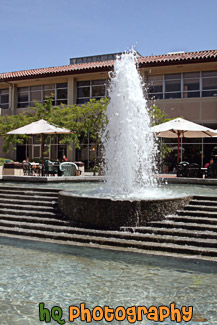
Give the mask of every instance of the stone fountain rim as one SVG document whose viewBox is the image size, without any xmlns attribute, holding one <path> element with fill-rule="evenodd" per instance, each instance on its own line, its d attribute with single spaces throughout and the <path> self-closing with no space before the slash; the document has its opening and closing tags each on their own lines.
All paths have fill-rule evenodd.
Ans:
<svg viewBox="0 0 217 325">
<path fill-rule="evenodd" d="M 192 195 L 179 195 L 175 197 L 159 198 L 150 198 L 146 199 L 136 198 L 117 198 L 102 196 L 95 196 L 79 194 L 75 194 L 73 191 L 67 190 L 61 190 L 59 193 L 60 195 L 72 197 L 77 198 L 90 199 L 95 200 L 93 199 L 99 200 L 103 200 L 115 202 L 118 201 L 137 202 L 153 202 L 171 201 L 175 201 L 179 199 L 190 199 L 194 196 Z"/>
</svg>

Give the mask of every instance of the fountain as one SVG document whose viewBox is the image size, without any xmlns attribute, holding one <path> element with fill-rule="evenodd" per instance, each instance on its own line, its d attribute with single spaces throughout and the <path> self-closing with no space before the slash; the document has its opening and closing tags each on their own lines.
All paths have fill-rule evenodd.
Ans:
<svg viewBox="0 0 217 325">
<path fill-rule="evenodd" d="M 154 137 L 151 128 L 150 118 L 148 112 L 147 104 L 143 94 L 142 82 L 136 66 L 136 58 L 133 50 L 129 53 L 123 54 L 116 59 L 114 66 L 114 72 L 110 74 L 110 102 L 107 109 L 108 125 L 102 137 L 105 150 L 104 156 L 106 165 L 106 182 L 105 186 L 96 192 L 92 192 L 89 196 L 85 195 L 76 195 L 69 191 L 64 191 L 59 193 L 59 206 L 62 212 L 67 216 L 76 224 L 85 227 L 104 229 L 118 229 L 122 226 L 136 226 L 143 225 L 152 220 L 162 220 L 166 214 L 172 213 L 186 203 L 190 199 L 185 197 L 173 198 L 168 198 L 172 193 L 162 192 L 157 183 L 157 178 L 153 176 L 156 172 L 155 158 L 157 153 L 157 149 Z"/>
</svg>

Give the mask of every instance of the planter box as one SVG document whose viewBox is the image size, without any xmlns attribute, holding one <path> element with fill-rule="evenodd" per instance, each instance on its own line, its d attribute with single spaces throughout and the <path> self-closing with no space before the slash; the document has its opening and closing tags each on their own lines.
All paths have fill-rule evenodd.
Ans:
<svg viewBox="0 0 217 325">
<path fill-rule="evenodd" d="M 5 165 L 4 163 L 3 174 L 4 175 L 10 175 L 21 176 L 25 175 L 23 173 L 23 164 L 21 163 L 6 163 Z"/>
</svg>

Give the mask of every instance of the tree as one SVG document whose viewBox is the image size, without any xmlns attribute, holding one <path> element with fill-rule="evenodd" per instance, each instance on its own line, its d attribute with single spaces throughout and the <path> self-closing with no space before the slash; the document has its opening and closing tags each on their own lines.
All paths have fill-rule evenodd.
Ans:
<svg viewBox="0 0 217 325">
<path fill-rule="evenodd" d="M 0 133 L 3 137 L 4 140 L 3 151 L 8 152 L 9 148 L 17 144 L 22 144 L 30 137 L 23 135 L 8 135 L 5 133 L 43 118 L 52 124 L 58 125 L 60 127 L 65 127 L 73 132 L 69 135 L 62 135 L 61 143 L 70 144 L 68 143 L 74 142 L 75 148 L 79 148 L 81 139 L 85 140 L 88 137 L 96 143 L 100 143 L 100 133 L 104 128 L 107 122 L 105 112 L 108 102 L 108 98 L 102 98 L 99 100 L 91 99 L 87 104 L 79 105 L 69 105 L 53 106 L 52 104 L 53 98 L 51 97 L 46 99 L 44 103 L 35 102 L 34 107 L 29 107 L 28 111 L 15 115 L 0 116 Z"/>
<path fill-rule="evenodd" d="M 153 105 L 149 110 L 149 113 L 151 118 L 152 126 L 167 122 L 168 121 L 172 119 L 168 118 L 168 115 L 163 112 L 157 105 Z M 157 138 L 157 142 L 159 153 L 160 153 L 159 156 L 158 163 L 161 170 L 162 166 L 162 165 L 167 157 L 171 151 L 171 150 L 164 142 L 163 143 L 161 138 Z"/>
</svg>

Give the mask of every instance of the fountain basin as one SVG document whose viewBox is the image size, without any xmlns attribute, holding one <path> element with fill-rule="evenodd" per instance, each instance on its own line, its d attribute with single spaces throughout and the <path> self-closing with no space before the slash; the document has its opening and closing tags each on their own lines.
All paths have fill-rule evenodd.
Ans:
<svg viewBox="0 0 217 325">
<path fill-rule="evenodd" d="M 77 195 L 69 191 L 61 191 L 59 194 L 58 202 L 61 212 L 76 225 L 81 227 L 88 228 L 109 230 L 118 230 L 122 227 L 126 226 L 130 226 L 134 227 L 139 226 L 144 226 L 151 221 L 159 221 L 164 219 L 166 215 L 175 213 L 177 209 L 181 209 L 188 203 L 192 196 L 186 196 L 164 199 L 153 199 L 141 200 L 115 199 L 104 197 L 83 196 Z"/>
</svg>

